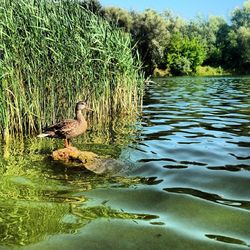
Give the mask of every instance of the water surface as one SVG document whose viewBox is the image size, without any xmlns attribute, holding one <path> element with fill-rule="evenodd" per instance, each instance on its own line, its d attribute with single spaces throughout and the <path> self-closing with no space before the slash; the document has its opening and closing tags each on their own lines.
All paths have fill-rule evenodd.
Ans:
<svg viewBox="0 0 250 250">
<path fill-rule="evenodd" d="M 23 152 L 17 151 L 8 155 L 8 150 L 4 146 L 1 159 L 0 196 L 0 249 L 22 248 L 27 249 L 250 249 L 250 97 L 250 77 L 195 78 L 176 78 L 158 79 L 146 87 L 142 113 L 139 115 L 136 129 L 129 130 L 129 134 L 112 132 L 114 137 L 106 144 L 76 142 L 78 147 L 110 155 L 114 158 L 119 158 L 125 162 L 126 171 L 112 175 L 99 176 L 89 172 L 76 169 L 69 169 L 51 161 L 48 157 L 49 153 L 61 144 L 50 144 L 43 142 L 38 145 L 32 140 L 23 145 Z M 126 137 L 126 142 L 116 139 Z"/>
</svg>

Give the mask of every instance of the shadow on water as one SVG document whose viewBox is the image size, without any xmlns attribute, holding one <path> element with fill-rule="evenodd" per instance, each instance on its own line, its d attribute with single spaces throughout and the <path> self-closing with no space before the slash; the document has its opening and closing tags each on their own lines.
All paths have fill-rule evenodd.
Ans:
<svg viewBox="0 0 250 250">
<path fill-rule="evenodd" d="M 80 150 L 89 150 L 101 155 L 105 155 L 123 162 L 125 171 L 116 173 L 98 175 L 83 169 L 69 167 L 59 162 L 53 162 L 49 157 L 52 151 L 61 147 L 61 142 L 45 140 L 38 141 L 35 137 L 23 142 L 16 140 L 10 144 L 3 146 L 0 158 L 0 247 L 10 249 L 22 246 L 26 249 L 140 249 L 188 249 L 243 249 L 249 247 L 250 201 L 249 187 L 250 173 L 250 78 L 229 77 L 225 78 L 183 78 L 155 79 L 156 83 L 147 86 L 142 113 L 131 127 L 127 124 L 112 130 L 112 135 L 106 135 L 110 132 L 105 130 L 106 141 L 104 135 L 93 129 L 86 137 L 73 141 Z"/>
</svg>

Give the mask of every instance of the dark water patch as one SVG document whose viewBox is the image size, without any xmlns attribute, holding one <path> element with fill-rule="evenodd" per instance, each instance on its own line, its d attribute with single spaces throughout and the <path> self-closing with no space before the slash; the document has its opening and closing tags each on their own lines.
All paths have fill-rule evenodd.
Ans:
<svg viewBox="0 0 250 250">
<path fill-rule="evenodd" d="M 239 239 L 234 238 L 226 236 L 219 235 L 209 234 L 205 234 L 206 237 L 213 240 L 225 243 L 232 244 L 241 245 L 245 246 L 250 247 L 246 242 Z"/>
<path fill-rule="evenodd" d="M 213 135 L 205 133 L 198 133 L 194 131 L 190 130 L 192 131 L 189 132 L 185 130 L 181 130 L 187 133 L 192 134 L 185 137 L 188 138 L 204 138 L 202 139 L 211 138 L 218 138 L 214 135 Z"/>
<path fill-rule="evenodd" d="M 223 170 L 233 172 L 242 171 L 240 170 L 245 170 L 250 171 L 250 165 L 240 164 L 236 165 L 229 165 L 223 166 L 207 167 L 207 168 L 211 170 Z"/>
<path fill-rule="evenodd" d="M 150 159 L 141 159 L 137 162 L 145 163 L 149 162 L 162 161 L 177 162 L 173 159 L 167 158 L 160 158 L 158 159 L 152 158 Z"/>
<path fill-rule="evenodd" d="M 185 144 L 183 145 L 188 144 L 186 145 L 193 144 L 198 144 L 201 142 L 195 142 L 191 141 L 187 142 L 189 141 L 185 141 L 181 142 L 178 142 L 178 144 Z"/>
<path fill-rule="evenodd" d="M 153 151 L 151 151 L 151 153 L 157 155 L 157 153 Z"/>
<path fill-rule="evenodd" d="M 172 193 L 176 193 L 185 194 L 200 198 L 209 201 L 221 204 L 228 206 L 237 207 L 243 209 L 250 210 L 250 201 L 226 199 L 216 194 L 204 192 L 202 191 L 190 188 L 164 188 L 165 191 Z"/>
<path fill-rule="evenodd" d="M 171 134 L 167 133 L 168 132 L 159 132 L 157 133 L 151 133 L 153 134 L 143 136 L 143 138 L 150 140 L 154 140 L 157 139 L 158 141 L 162 141 L 169 140 L 165 137 Z"/>
<path fill-rule="evenodd" d="M 147 151 L 135 146 L 129 146 L 130 148 L 140 151 L 144 153 L 147 153 Z"/>
<path fill-rule="evenodd" d="M 175 165 L 171 164 L 164 165 L 163 168 L 172 169 L 183 169 L 187 168 L 191 166 L 200 166 L 202 167 L 207 165 L 208 164 L 204 163 L 193 161 L 179 161 L 178 163 L 177 161 Z"/>
<path fill-rule="evenodd" d="M 151 225 L 162 226 L 166 224 L 163 222 L 150 222 Z"/>
<path fill-rule="evenodd" d="M 233 156 L 238 160 L 250 160 L 250 154 L 249 156 L 241 157 L 243 156 L 238 156 L 233 153 L 231 153 L 229 154 Z"/>
<path fill-rule="evenodd" d="M 164 165 L 163 168 L 172 169 L 184 169 L 188 168 L 188 166 L 178 165 Z"/>
<path fill-rule="evenodd" d="M 239 146 L 240 147 L 250 148 L 250 142 L 246 141 L 235 141 L 237 142 L 232 141 L 228 141 L 228 143 L 233 144 L 235 144 Z"/>
<path fill-rule="evenodd" d="M 164 179 L 158 179 L 158 177 L 150 177 L 148 178 L 143 178 L 141 179 L 141 183 L 149 185 L 156 185 L 164 181 L 162 180 Z"/>
</svg>

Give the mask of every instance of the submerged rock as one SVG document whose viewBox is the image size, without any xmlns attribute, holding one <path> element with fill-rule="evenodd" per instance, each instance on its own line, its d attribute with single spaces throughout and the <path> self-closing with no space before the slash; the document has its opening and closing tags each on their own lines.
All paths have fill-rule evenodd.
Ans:
<svg viewBox="0 0 250 250">
<path fill-rule="evenodd" d="M 62 161 L 66 163 L 74 162 L 80 164 L 80 163 L 85 164 L 90 164 L 96 159 L 99 157 L 98 155 L 92 152 L 86 151 L 81 151 L 74 147 L 69 147 L 67 148 L 59 149 L 55 151 L 52 152 L 52 157 L 54 160 L 58 160 Z"/>
<path fill-rule="evenodd" d="M 93 172 L 99 174 L 105 174 L 109 173 L 116 174 L 122 172 L 124 172 L 129 167 L 125 163 L 119 160 L 114 159 L 106 157 L 100 156 L 92 152 L 88 151 L 81 151 L 74 147 L 70 147 L 66 148 L 60 149 L 53 151 L 52 156 L 53 160 L 57 161 L 61 161 L 67 165 L 67 167 L 79 167 Z"/>
</svg>

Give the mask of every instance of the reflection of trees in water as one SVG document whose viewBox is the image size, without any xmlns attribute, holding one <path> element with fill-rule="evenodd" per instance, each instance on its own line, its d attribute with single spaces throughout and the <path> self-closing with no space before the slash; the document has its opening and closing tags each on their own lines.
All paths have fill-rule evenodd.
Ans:
<svg viewBox="0 0 250 250">
<path fill-rule="evenodd" d="M 48 204 L 43 204 L 35 202 L 19 201 L 21 202 L 12 202 L 2 205 L 1 203 L 0 208 L 1 219 L 0 224 L 0 243 L 7 245 L 24 245 L 35 242 L 41 240 L 47 235 L 63 232 L 69 233 L 73 231 L 77 228 L 77 224 L 64 223 L 60 222 L 63 217 L 69 210 L 68 206 L 61 204 L 52 203 Z"/>
<path fill-rule="evenodd" d="M 76 232 L 78 228 L 82 227 L 92 221 L 93 219 L 102 218 L 133 219 L 134 220 L 149 220 L 158 218 L 158 216 L 143 214 L 139 214 L 127 213 L 123 211 L 115 210 L 104 205 L 92 207 L 80 207 L 75 204 L 73 205 L 54 203 L 38 204 L 40 203 L 27 204 L 27 201 L 19 204 L 8 204 L 0 207 L 1 220 L 0 223 L 0 244 L 9 245 L 25 245 L 37 242 L 43 240 L 46 236 L 55 234 L 66 233 L 72 233 Z"/>
</svg>

